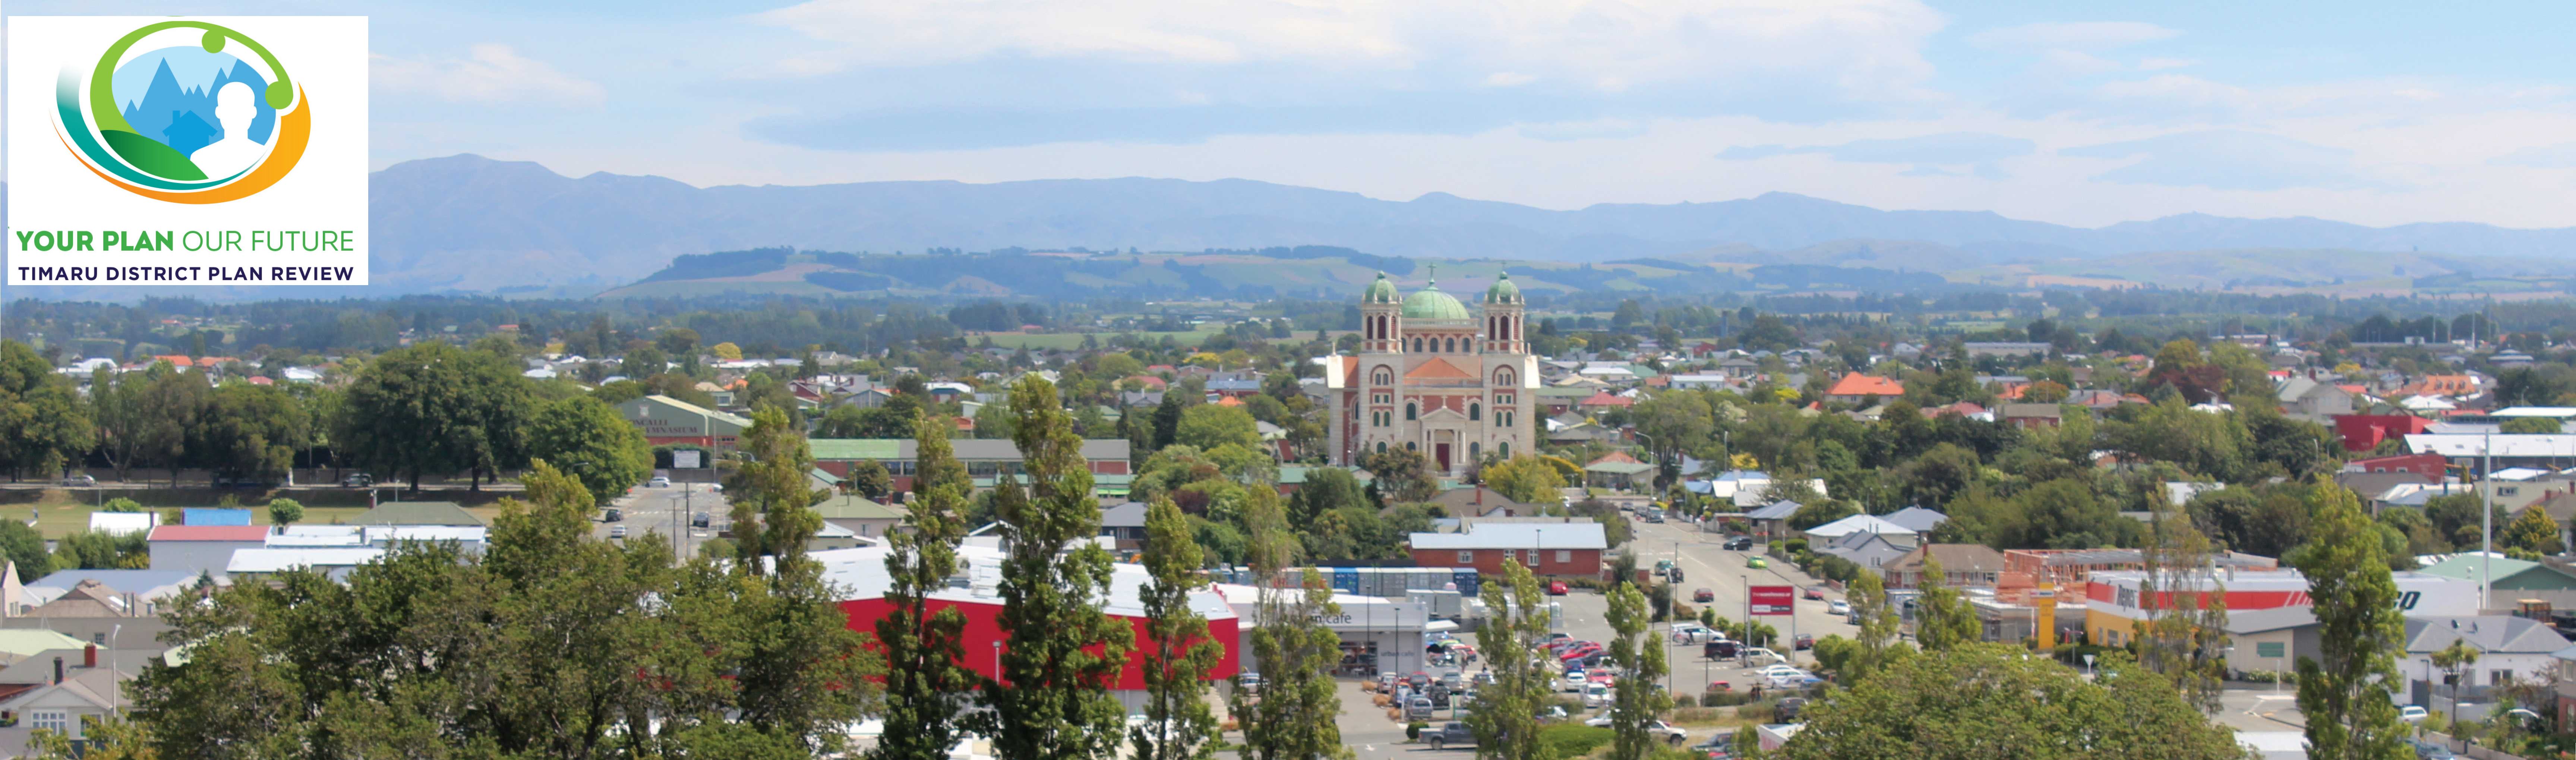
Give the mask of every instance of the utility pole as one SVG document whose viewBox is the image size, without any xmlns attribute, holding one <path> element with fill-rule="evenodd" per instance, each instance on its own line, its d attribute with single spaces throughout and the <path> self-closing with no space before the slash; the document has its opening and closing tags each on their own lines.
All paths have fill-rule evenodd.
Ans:
<svg viewBox="0 0 2576 760">
<path fill-rule="evenodd" d="M 2494 473 L 2492 443 L 2494 434 L 2486 433 L 2482 450 L 2484 458 L 2483 470 L 2477 488 L 2480 496 L 2482 536 L 2480 580 L 2480 596 L 2477 603 L 2481 614 L 2491 600 L 2492 566 L 2492 507 L 2490 501 L 2492 486 L 2491 480 Z"/>
</svg>

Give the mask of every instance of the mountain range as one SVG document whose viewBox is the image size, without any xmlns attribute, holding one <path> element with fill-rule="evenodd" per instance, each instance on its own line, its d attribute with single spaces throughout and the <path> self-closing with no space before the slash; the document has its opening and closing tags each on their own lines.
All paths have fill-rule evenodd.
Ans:
<svg viewBox="0 0 2576 760">
<path fill-rule="evenodd" d="M 1146 178 L 1041 180 L 978 184 L 950 181 L 869 182 L 806 186 L 694 186 L 658 176 L 562 176 L 535 163 L 461 155 L 397 163 L 372 175 L 373 286 L 347 289 L 269 288 L 256 293 L 318 296 L 467 291 L 588 294 L 643 280 L 680 255 L 779 246 L 808 250 L 885 253 L 1008 248 L 1173 251 L 1332 244 L 1380 256 L 1594 262 L 1653 257 L 1780 263 L 1781 253 L 1824 246 L 1845 266 L 1932 272 L 2012 262 L 2092 260 L 2143 253 L 2241 249 L 2328 249 L 2452 254 L 2484 261 L 2543 260 L 2554 267 L 2576 261 L 2576 228 L 2514 229 L 2475 223 L 2428 223 L 2375 227 L 2310 218 L 2242 219 L 2192 213 L 2091 229 L 2012 219 L 1991 212 L 1883 210 L 1787 193 L 1713 203 L 1601 204 L 1575 210 L 1553 210 L 1432 193 L 1405 202 L 1249 180 L 1190 181 Z M 132 289 L 16 288 L 40 298 L 134 298 Z M 180 289 L 205 297 L 248 296 L 251 292 Z"/>
</svg>

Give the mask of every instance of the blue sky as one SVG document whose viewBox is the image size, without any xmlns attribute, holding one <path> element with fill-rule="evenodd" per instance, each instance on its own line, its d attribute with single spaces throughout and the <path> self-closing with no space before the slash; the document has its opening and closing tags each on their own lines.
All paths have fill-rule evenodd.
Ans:
<svg viewBox="0 0 2576 760">
<path fill-rule="evenodd" d="M 373 152 L 376 165 L 463 152 L 540 162 L 561 173 L 657 174 L 700 185 L 947 179 L 978 182 L 1067 177 L 1247 178 L 1408 199 L 1433 191 L 1561 209 L 1610 202 L 1718 201 L 1779 190 L 1886 208 L 1967 209 L 2086 226 L 2190 212 L 2238 216 L 2315 216 L 2373 225 L 2461 219 L 2524 227 L 2576 225 L 2576 207 L 2562 200 L 2576 183 L 2576 52 L 2558 38 L 2576 9 L 2563 4 L 1916 2 L 1912 0 L 1760 0 L 1729 2 L 1232 0 L 675 2 L 220 2 L 112 4 L 11 0 L 8 13 L 366 13 L 373 17 Z"/>
</svg>

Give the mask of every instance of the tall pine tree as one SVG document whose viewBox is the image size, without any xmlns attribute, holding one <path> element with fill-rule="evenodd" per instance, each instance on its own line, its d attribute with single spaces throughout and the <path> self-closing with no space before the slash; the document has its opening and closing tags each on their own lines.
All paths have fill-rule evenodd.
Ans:
<svg viewBox="0 0 2576 760">
<path fill-rule="evenodd" d="M 2405 726 L 2398 721 L 2391 690 L 2397 679 L 2394 653 L 2401 644 L 2404 630 L 2396 590 L 2377 528 L 2363 513 L 2354 494 L 2339 485 L 2320 479 L 2311 488 L 2308 542 L 2291 553 L 2290 563 L 2307 578 L 2319 631 L 2318 657 L 2299 657 L 2297 703 L 2304 716 L 2309 756 L 2321 760 L 2400 760 L 2409 754 L 2404 744 Z"/>
<path fill-rule="evenodd" d="M 1480 594 L 1488 609 L 1488 618 L 1477 632 L 1477 643 L 1494 676 L 1494 682 L 1480 692 L 1479 705 L 1467 722 L 1478 741 L 1478 757 L 1525 758 L 1541 757 L 1536 714 L 1552 697 L 1554 673 L 1542 666 L 1538 648 L 1551 627 L 1551 617 L 1535 574 L 1516 560 L 1506 558 L 1501 577 L 1485 577 Z"/>
<path fill-rule="evenodd" d="M 883 737 L 870 756 L 879 760 L 944 760 L 965 731 L 958 719 L 978 678 L 963 665 L 965 616 L 954 606 L 932 612 L 927 595 L 946 586 L 948 578 L 958 573 L 957 547 L 966 533 L 963 511 L 971 484 L 966 469 L 953 457 L 945 419 L 924 415 L 916 424 L 917 472 L 905 530 L 889 531 L 886 563 L 891 579 L 883 598 L 891 609 L 876 625 L 876 633 L 887 660 L 886 682 L 887 701 Z"/>
<path fill-rule="evenodd" d="M 1208 585 L 1202 574 L 1204 555 L 1184 514 L 1166 497 L 1150 504 L 1146 520 L 1147 540 L 1142 560 L 1152 579 L 1143 589 L 1141 602 L 1147 622 L 1146 650 L 1140 656 L 1147 693 L 1144 724 L 1131 730 L 1137 760 L 1202 760 L 1212 755 L 1218 723 L 1206 700 L 1206 674 L 1220 662 L 1224 647 L 1209 638 L 1208 621 L 1190 606 L 1192 595 Z"/>
<path fill-rule="evenodd" d="M 1244 756 L 1250 760 L 1332 760 L 1351 756 L 1342 744 L 1336 721 L 1341 709 L 1330 670 L 1340 659 L 1338 635 L 1318 623 L 1318 616 L 1339 614 L 1329 586 L 1317 570 L 1289 571 L 1288 567 L 1296 562 L 1299 540 L 1289 530 L 1282 501 L 1266 488 L 1254 491 L 1243 514 L 1249 541 L 1249 563 L 1258 587 L 1257 625 L 1250 638 L 1253 655 L 1269 673 L 1257 700 L 1238 687 L 1232 694 L 1232 707 L 1244 733 Z"/>
<path fill-rule="evenodd" d="M 1121 743 L 1124 709 L 1108 692 L 1134 644 L 1133 630 L 1109 617 L 1100 606 L 1110 589 L 1112 557 L 1090 540 L 1099 534 L 1100 510 L 1078 438 L 1052 384 L 1032 374 L 1012 387 L 1009 403 L 1019 422 L 1014 437 L 1029 478 L 1025 491 L 1007 475 L 995 488 L 995 510 L 1007 548 L 1002 567 L 1000 625 L 1008 637 L 999 681 L 984 684 L 997 754 L 1007 758 L 1110 758 Z"/>
</svg>

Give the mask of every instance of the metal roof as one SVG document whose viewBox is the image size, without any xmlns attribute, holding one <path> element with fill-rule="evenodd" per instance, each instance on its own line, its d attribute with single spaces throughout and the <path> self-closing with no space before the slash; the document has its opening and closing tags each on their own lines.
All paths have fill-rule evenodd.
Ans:
<svg viewBox="0 0 2576 760">
<path fill-rule="evenodd" d="M 1596 522 L 1538 524 L 1522 523 L 1477 523 L 1460 533 L 1410 533 L 1410 546 L 1415 549 L 1449 550 L 1500 549 L 1608 549 L 1604 527 Z"/>
</svg>

